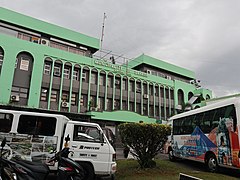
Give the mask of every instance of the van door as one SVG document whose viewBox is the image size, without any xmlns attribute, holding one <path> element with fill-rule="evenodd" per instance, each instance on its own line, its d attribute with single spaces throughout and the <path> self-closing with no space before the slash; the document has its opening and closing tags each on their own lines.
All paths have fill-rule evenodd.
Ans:
<svg viewBox="0 0 240 180">
<path fill-rule="evenodd" d="M 83 161 L 88 161 L 92 162 L 96 174 L 105 172 L 109 172 L 110 151 L 110 147 L 108 142 L 106 141 L 105 136 L 102 136 L 102 132 L 97 126 L 74 124 L 73 131 L 73 136 L 70 147 L 74 150 L 74 154 L 72 158 L 76 160 Z M 102 140 L 101 136 L 105 138 Z"/>
</svg>

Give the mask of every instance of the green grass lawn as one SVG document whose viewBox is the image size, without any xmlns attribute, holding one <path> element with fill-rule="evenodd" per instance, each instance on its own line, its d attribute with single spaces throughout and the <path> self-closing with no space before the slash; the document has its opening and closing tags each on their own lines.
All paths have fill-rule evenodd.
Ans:
<svg viewBox="0 0 240 180">
<path fill-rule="evenodd" d="M 156 180 L 160 179 L 167 180 L 175 180 L 179 179 L 179 172 L 183 173 L 196 177 L 206 180 L 235 180 L 240 179 L 240 172 L 238 172 L 231 170 L 227 170 L 223 169 L 218 173 L 212 173 L 208 172 L 203 168 L 204 164 L 193 162 L 185 161 L 173 162 L 169 162 L 171 161 L 164 159 L 166 160 L 156 159 L 157 167 L 152 169 L 150 169 L 140 170 L 136 160 L 118 160 L 117 163 L 117 167 L 116 180 Z"/>
</svg>

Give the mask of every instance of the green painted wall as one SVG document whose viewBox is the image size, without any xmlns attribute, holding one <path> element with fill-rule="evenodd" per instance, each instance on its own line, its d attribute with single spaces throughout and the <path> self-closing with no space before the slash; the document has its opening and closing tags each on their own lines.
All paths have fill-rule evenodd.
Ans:
<svg viewBox="0 0 240 180">
<path fill-rule="evenodd" d="M 89 112 L 86 114 L 91 115 L 92 115 L 92 119 L 99 120 L 111 121 L 124 122 L 138 122 L 142 121 L 146 123 L 156 123 L 156 119 L 147 117 L 148 116 L 142 116 L 136 113 L 128 111 L 115 111 L 109 112 L 103 111 L 105 112 Z"/>
<path fill-rule="evenodd" d="M 184 93 L 184 101 L 188 102 L 188 93 L 191 92 L 195 94 L 202 93 L 204 97 L 208 95 L 212 97 L 211 91 L 206 89 L 196 89 L 195 85 L 177 80 L 171 80 L 131 69 L 142 63 L 148 64 L 187 77 L 191 79 L 195 79 L 195 73 L 191 71 L 174 65 L 146 55 L 142 55 L 129 62 L 128 66 L 109 63 L 105 61 L 95 59 L 71 53 L 32 42 L 25 41 L 11 36 L 0 34 L 0 45 L 4 51 L 4 57 L 1 75 L 0 78 L 0 103 L 5 104 L 9 103 L 14 73 L 15 63 L 17 55 L 21 52 L 27 52 L 33 56 L 33 66 L 28 103 L 27 107 L 37 108 L 39 107 L 40 93 L 41 89 L 44 61 L 47 56 L 54 60 L 60 60 L 64 62 L 69 62 L 73 64 L 78 64 L 82 67 L 87 66 L 90 70 L 94 68 L 99 72 L 103 71 L 107 73 L 113 73 L 114 77 L 119 74 L 121 78 L 125 76 L 129 79 L 132 78 L 136 81 L 138 80 L 149 83 L 161 85 L 165 88 L 170 88 L 174 89 L 175 107 L 178 103 L 177 93 L 180 88 Z M 95 38 L 89 37 L 73 31 L 57 26 L 26 16 L 1 8 L 0 9 L 0 18 L 3 20 L 38 31 L 75 42 L 83 44 L 98 49 L 99 47 L 99 40 Z M 155 119 L 140 115 L 132 112 L 124 111 L 114 111 L 112 112 L 88 112 L 88 114 L 93 115 L 95 119 L 113 120 L 121 122 L 136 122 L 143 121 L 149 123 L 155 122 Z M 164 110 L 166 113 L 166 100 L 165 98 Z M 87 94 L 90 98 L 90 93 Z M 165 97 L 167 97 L 164 90 Z"/>
<path fill-rule="evenodd" d="M 15 62 L 17 55 L 21 52 L 27 52 L 31 54 L 34 59 L 32 75 L 29 95 L 28 106 L 31 107 L 38 107 L 39 105 L 40 92 L 42 79 L 44 60 L 47 56 L 55 59 L 65 60 L 74 63 L 78 63 L 89 64 L 91 67 L 93 63 L 92 59 L 87 57 L 78 55 L 60 50 L 52 48 L 31 42 L 26 41 L 9 36 L 0 34 L 0 45 L 4 51 L 4 57 L 2 70 L 0 78 L 0 103 L 6 104 L 10 103 L 9 102 L 11 92 L 12 82 L 14 75 Z"/>
<path fill-rule="evenodd" d="M 195 79 L 195 74 L 194 72 L 169 63 L 163 61 L 143 54 L 138 57 L 130 61 L 129 60 L 128 66 L 131 68 L 135 67 L 142 63 L 145 63 L 150 65 L 156 67 L 166 70 L 167 70 L 174 73 L 187 77 Z"/>
<path fill-rule="evenodd" d="M 55 25 L 36 19 L 16 12 L 0 7 L 0 19 L 3 21 L 9 22 L 13 24 L 17 25 L 21 27 L 25 27 L 33 30 L 47 34 L 74 42 L 78 43 L 92 47 L 96 49 L 99 49 L 100 45 L 100 43 L 99 39 L 88 36 L 68 29 Z"/>
</svg>

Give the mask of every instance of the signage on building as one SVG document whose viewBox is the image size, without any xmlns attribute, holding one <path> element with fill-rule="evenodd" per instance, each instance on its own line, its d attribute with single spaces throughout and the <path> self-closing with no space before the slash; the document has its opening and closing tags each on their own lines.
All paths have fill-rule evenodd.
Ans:
<svg viewBox="0 0 240 180">
<path fill-rule="evenodd" d="M 139 71 L 134 71 L 134 74 L 137 75 L 145 77 L 147 77 L 147 73 Z"/>
<path fill-rule="evenodd" d="M 95 64 L 106 67 L 110 68 L 116 71 L 121 71 L 122 70 L 122 66 L 113 64 L 111 63 L 109 63 L 105 61 L 99 60 L 95 60 L 95 62 L 94 60 Z"/>
<path fill-rule="evenodd" d="M 22 59 L 20 65 L 20 69 L 26 71 L 28 71 L 29 65 L 29 61 L 27 60 Z"/>
</svg>

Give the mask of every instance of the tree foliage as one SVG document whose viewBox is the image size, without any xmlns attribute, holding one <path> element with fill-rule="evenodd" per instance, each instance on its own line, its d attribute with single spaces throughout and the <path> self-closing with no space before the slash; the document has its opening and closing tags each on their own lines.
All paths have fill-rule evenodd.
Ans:
<svg viewBox="0 0 240 180">
<path fill-rule="evenodd" d="M 125 123 L 120 125 L 119 126 L 119 130 L 122 141 L 125 145 L 129 146 L 131 150 L 131 153 L 136 157 L 141 168 L 148 168 L 155 167 L 156 164 L 153 159 L 163 147 L 165 143 L 167 140 L 167 136 L 170 132 L 170 127 L 167 125 L 157 124 L 135 123 Z"/>
</svg>

